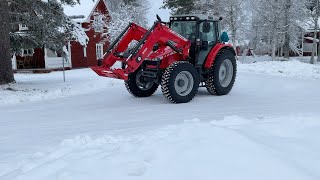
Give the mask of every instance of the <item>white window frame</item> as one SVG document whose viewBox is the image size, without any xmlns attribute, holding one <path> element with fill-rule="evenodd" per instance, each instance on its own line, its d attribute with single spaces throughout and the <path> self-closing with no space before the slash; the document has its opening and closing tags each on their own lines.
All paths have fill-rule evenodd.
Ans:
<svg viewBox="0 0 320 180">
<path fill-rule="evenodd" d="M 101 15 L 98 15 L 94 16 L 94 24 L 93 22 L 95 32 L 103 32 L 104 29 L 103 24 L 103 16 Z"/>
<path fill-rule="evenodd" d="M 21 49 L 21 53 L 22 51 L 21 55 L 22 57 L 27 56 L 33 56 L 34 52 L 34 49 Z M 25 53 L 26 50 L 27 53 Z"/>
<path fill-rule="evenodd" d="M 103 57 L 103 44 L 96 44 L 96 56 L 97 60 L 104 58 Z"/>
<path fill-rule="evenodd" d="M 84 55 L 83 53 L 84 57 L 87 57 L 87 47 L 85 46 L 83 47 Z"/>
<path fill-rule="evenodd" d="M 28 30 L 28 27 L 26 25 L 20 24 L 19 25 L 19 31 L 23 31 Z"/>
</svg>

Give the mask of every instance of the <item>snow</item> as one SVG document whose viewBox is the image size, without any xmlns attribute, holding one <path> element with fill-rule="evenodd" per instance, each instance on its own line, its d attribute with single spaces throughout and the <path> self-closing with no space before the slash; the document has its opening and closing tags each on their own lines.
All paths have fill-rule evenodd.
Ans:
<svg viewBox="0 0 320 180">
<path fill-rule="evenodd" d="M 48 100 L 71 96 L 79 95 L 98 91 L 101 89 L 116 86 L 121 86 L 123 81 L 112 79 L 108 79 L 97 76 L 91 69 L 79 69 L 77 70 L 66 71 L 67 82 L 63 83 L 63 77 L 62 72 L 55 72 L 48 74 L 17 74 L 15 76 L 17 83 L 15 84 L 0 86 L 0 107 L 3 105 Z M 269 61 L 272 59 L 268 56 L 262 56 L 258 58 L 248 57 L 240 57 L 238 65 L 238 72 L 251 72 L 276 76 L 292 77 L 300 79 L 311 80 L 320 80 L 320 66 L 303 63 L 294 59 L 290 61 Z M 50 79 L 50 81 L 46 80 Z"/>
<path fill-rule="evenodd" d="M 0 86 L 0 180 L 45 180 L 134 179 L 205 179 L 269 179 L 289 179 L 318 180 L 320 176 L 320 144 L 319 140 L 320 118 L 319 104 L 320 96 L 319 72 L 315 71 L 319 66 L 293 61 L 286 62 L 268 61 L 266 57 L 251 59 L 239 59 L 237 80 L 234 88 L 229 95 L 220 97 L 212 96 L 202 87 L 193 102 L 185 104 L 170 104 L 158 90 L 155 95 L 148 98 L 134 98 L 125 89 L 122 81 L 99 77 L 89 69 L 83 69 L 67 71 L 67 82 L 63 83 L 61 71 L 47 74 L 16 74 L 17 84 Z M 253 60 L 257 63 L 248 63 Z"/>
<path fill-rule="evenodd" d="M 315 20 L 314 22 L 313 18 L 309 17 L 307 18 L 303 21 L 298 20 L 297 23 L 301 28 L 307 32 L 314 32 Z M 318 19 L 318 25 L 320 25 L 320 19 Z"/>
<path fill-rule="evenodd" d="M 310 37 L 304 37 L 305 39 L 314 41 L 314 38 Z M 319 43 L 319 39 L 315 39 L 317 43 Z"/>
<path fill-rule="evenodd" d="M 293 59 L 294 60 L 286 61 L 257 61 L 256 63 L 246 64 L 240 64 L 238 70 L 241 71 L 248 72 L 253 72 L 272 75 L 282 76 L 293 77 L 301 79 L 313 79 L 320 80 L 320 66 L 317 66 L 301 62 Z"/>
<path fill-rule="evenodd" d="M 90 39 L 89 38 L 84 30 L 81 26 L 81 25 L 77 23 L 73 20 L 72 20 L 69 22 L 73 25 L 72 28 L 73 26 L 72 35 L 72 39 L 73 37 L 74 41 L 79 42 L 80 45 L 85 46 L 87 45 Z"/>
<path fill-rule="evenodd" d="M 233 116 L 221 120 L 208 123 L 193 122 L 170 126 L 153 131 L 145 132 L 137 135 L 123 136 L 103 136 L 96 138 L 88 136 L 79 136 L 73 139 L 65 139 L 54 151 L 43 153 L 37 153 L 28 161 L 20 165 L 18 175 L 13 179 L 22 180 L 47 180 L 66 179 L 70 180 L 103 179 L 139 179 L 144 180 L 181 179 L 189 180 L 198 179 L 254 179 L 258 177 L 262 180 L 279 179 L 316 179 L 320 177 L 320 168 L 318 164 L 320 145 L 313 142 L 318 142 L 317 136 L 320 123 L 316 117 L 289 117 L 250 119 Z"/>
<path fill-rule="evenodd" d="M 34 101 L 40 101 L 53 99 L 83 94 L 93 92 L 119 83 L 121 82 L 112 79 L 106 82 L 105 79 L 98 76 L 90 69 L 80 69 L 78 70 L 66 71 L 66 83 L 63 82 L 63 75 L 61 71 L 47 74 L 16 74 L 15 78 L 18 83 L 14 84 L 0 86 L 0 107 L 3 105 L 31 102 Z"/>
<path fill-rule="evenodd" d="M 84 1 L 80 1 L 80 5 L 78 2 L 77 4 L 72 6 L 68 5 L 65 5 L 64 7 L 64 11 L 67 16 L 84 16 L 84 18 L 80 18 L 74 19 L 73 20 L 77 22 L 83 22 L 87 21 L 89 17 L 96 5 L 99 1 L 98 0 L 94 1 L 90 0 L 82 0 Z"/>
</svg>

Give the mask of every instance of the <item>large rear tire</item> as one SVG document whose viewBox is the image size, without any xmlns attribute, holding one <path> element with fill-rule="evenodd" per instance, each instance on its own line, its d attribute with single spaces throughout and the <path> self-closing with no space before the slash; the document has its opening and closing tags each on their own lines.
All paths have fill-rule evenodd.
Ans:
<svg viewBox="0 0 320 180">
<path fill-rule="evenodd" d="M 126 88 L 130 94 L 131 94 L 136 97 L 148 97 L 154 94 L 156 91 L 159 85 L 154 82 L 146 82 L 142 76 L 142 70 L 137 70 L 136 72 L 129 74 L 128 79 L 125 83 Z"/>
<path fill-rule="evenodd" d="M 161 86 L 163 94 L 170 102 L 175 103 L 186 103 L 191 101 L 195 96 L 198 90 L 200 81 L 200 78 L 198 73 L 194 66 L 189 63 L 185 61 L 179 61 L 172 63 L 165 71 L 162 77 Z"/>
<path fill-rule="evenodd" d="M 236 77 L 237 70 L 237 66 L 235 56 L 233 52 L 229 50 L 225 49 L 227 50 L 222 50 L 217 56 L 210 70 L 209 76 L 206 82 L 206 87 L 209 93 L 213 95 L 219 95 L 217 96 L 225 95 L 229 93 L 233 87 Z"/>
</svg>

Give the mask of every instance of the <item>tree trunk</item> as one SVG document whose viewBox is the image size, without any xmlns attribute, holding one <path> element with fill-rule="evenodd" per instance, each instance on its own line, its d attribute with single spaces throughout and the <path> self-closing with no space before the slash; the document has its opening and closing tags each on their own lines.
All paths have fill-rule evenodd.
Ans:
<svg viewBox="0 0 320 180">
<path fill-rule="evenodd" d="M 316 41 L 317 37 L 318 23 L 318 17 L 313 18 L 315 19 L 315 23 L 314 36 L 313 43 L 312 54 L 310 62 L 312 64 L 316 64 L 315 53 L 317 50 L 316 45 L 317 47 L 317 41 L 316 43 L 317 39 Z"/>
<path fill-rule="evenodd" d="M 235 26 L 234 11 L 233 4 L 231 4 L 230 6 L 230 10 L 229 17 L 230 15 L 229 19 L 230 17 L 230 27 L 232 35 L 232 42 L 235 49 L 236 47 L 236 26 L 235 28 L 236 24 Z"/>
<path fill-rule="evenodd" d="M 273 37 L 272 42 L 272 52 L 271 53 L 273 62 L 276 58 L 276 42 L 275 37 Z"/>
<path fill-rule="evenodd" d="M 315 12 L 316 11 L 313 19 L 314 19 L 315 22 L 314 35 L 313 43 L 312 54 L 310 62 L 312 64 L 316 64 L 315 53 L 317 50 L 317 39 L 318 23 L 320 13 L 319 0 L 317 0 L 316 8 Z"/>
<path fill-rule="evenodd" d="M 320 59 L 320 42 L 318 42 L 318 56 L 317 60 L 319 63 Z M 320 36 L 318 36 L 319 41 L 320 40 Z"/>
<path fill-rule="evenodd" d="M 8 1 L 4 0 L 0 0 L 0 29 L 1 29 L 0 34 L 1 43 L 0 44 L 0 84 L 5 84 L 9 83 L 14 82 L 14 77 L 13 73 L 11 57 L 10 46 L 10 34 L 9 36 L 10 30 L 10 23 L 9 6 Z"/>
<path fill-rule="evenodd" d="M 291 5 L 291 0 L 286 0 L 285 10 L 284 14 L 285 12 L 285 40 L 283 48 L 284 53 L 284 57 L 285 59 L 289 59 L 290 45 L 290 31 L 289 33 L 290 27 L 290 18 L 289 20 Z"/>
<path fill-rule="evenodd" d="M 317 17 L 316 18 L 317 26 L 319 26 L 318 22 L 319 22 L 320 11 L 320 7 L 319 0 L 317 0 Z M 318 44 L 318 54 L 317 61 L 320 61 L 320 34 L 319 36 L 320 31 L 319 34 L 317 30 L 316 32 L 316 36 L 317 36 L 319 41 Z"/>
</svg>

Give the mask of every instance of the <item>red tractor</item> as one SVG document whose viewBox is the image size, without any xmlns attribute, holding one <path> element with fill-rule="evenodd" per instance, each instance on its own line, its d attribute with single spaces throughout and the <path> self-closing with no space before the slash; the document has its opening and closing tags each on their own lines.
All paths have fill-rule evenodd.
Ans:
<svg viewBox="0 0 320 180">
<path fill-rule="evenodd" d="M 153 26 L 148 30 L 134 23 L 129 24 L 126 29 L 122 32 L 110 46 L 105 54 L 103 59 L 99 61 L 99 66 L 92 68 L 98 75 L 108 77 L 120 79 L 124 80 L 127 89 L 134 97 L 147 97 L 153 95 L 160 84 L 164 95 L 171 103 L 186 103 L 192 100 L 195 96 L 200 85 L 207 88 L 208 92 L 214 95 L 227 95 L 231 90 L 235 81 L 236 73 L 236 65 L 235 52 L 232 46 L 223 42 L 220 37 L 220 22 L 222 18 L 200 15 L 179 15 L 170 17 L 170 23 L 162 22 L 159 16 Z M 117 61 L 122 63 L 121 67 L 113 68 Z M 133 47 L 132 42 L 136 42 Z"/>
</svg>

